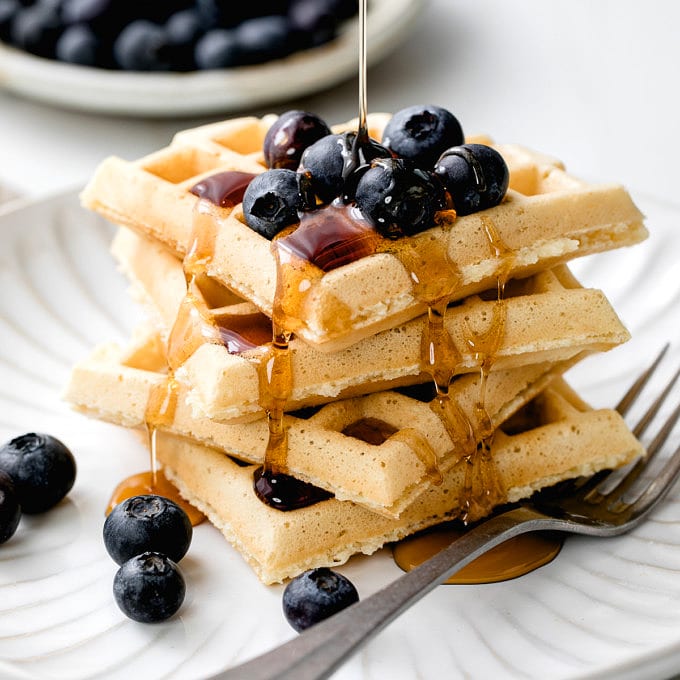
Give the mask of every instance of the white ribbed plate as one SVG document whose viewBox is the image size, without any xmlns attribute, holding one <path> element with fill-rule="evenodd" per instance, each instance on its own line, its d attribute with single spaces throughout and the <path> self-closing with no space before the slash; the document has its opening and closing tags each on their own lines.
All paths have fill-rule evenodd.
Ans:
<svg viewBox="0 0 680 680">
<path fill-rule="evenodd" d="M 179 616 L 161 625 L 141 625 L 125 619 L 112 600 L 111 587 L 116 567 L 104 550 L 101 538 L 104 506 L 112 487 L 125 476 L 146 468 L 146 451 L 131 433 L 72 414 L 58 398 L 71 364 L 100 340 L 126 338 L 138 315 L 107 252 L 111 229 L 78 207 L 75 195 L 65 195 L 0 215 L 0 440 L 31 430 L 47 431 L 66 441 L 78 459 L 78 479 L 67 499 L 46 515 L 23 518 L 16 536 L 0 547 L 0 678 L 71 679 L 94 678 L 199 679 L 295 636 L 281 615 L 281 587 L 264 587 L 211 525 L 197 527 L 189 554 L 182 562 L 189 593 Z M 334 677 L 349 680 L 432 678 L 666 678 L 680 667 L 680 497 L 676 492 L 642 527 L 626 537 L 603 540 L 570 538 L 556 562 L 512 582 L 482 586 L 442 586 L 400 618 Z M 644 245 L 621 252 L 595 256 L 573 266 L 585 284 L 603 287 L 633 333 L 634 340 L 622 349 L 592 359 L 572 373 L 573 381 L 595 405 L 610 405 L 666 339 L 678 339 L 680 304 L 680 208 L 640 197 L 653 237 Z M 356 558 L 342 568 L 364 597 L 400 574 L 386 550 L 370 558 Z M 680 359 L 680 344 L 671 349 L 675 365 Z"/>
<path fill-rule="evenodd" d="M 336 39 L 322 46 L 295 53 L 285 58 L 251 66 L 184 73 L 134 72 L 116 71 L 86 67 L 40 58 L 0 43 L 0 86 L 46 103 L 89 111 L 159 117 L 203 114 L 241 110 L 288 100 L 331 87 L 357 73 L 358 55 L 358 22 L 354 18 L 343 25 Z M 369 65 L 376 63 L 396 47 L 407 34 L 426 0 L 370 0 L 367 12 L 367 57 Z"/>
</svg>

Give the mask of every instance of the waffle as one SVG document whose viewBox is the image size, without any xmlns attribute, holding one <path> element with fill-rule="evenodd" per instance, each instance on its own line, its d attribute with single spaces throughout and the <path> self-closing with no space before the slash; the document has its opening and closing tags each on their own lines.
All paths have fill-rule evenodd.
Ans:
<svg viewBox="0 0 680 680">
<path fill-rule="evenodd" d="M 450 221 L 443 212 L 439 225 L 407 241 L 385 246 L 388 250 L 371 255 L 324 273 L 309 264 L 301 274 L 314 283 L 288 314 L 288 321 L 300 339 L 325 351 L 336 351 L 378 332 L 415 318 L 425 312 L 435 289 L 454 300 L 494 287 L 499 276 L 524 277 L 575 257 L 638 242 L 647 236 L 641 215 L 622 186 L 592 185 L 568 175 L 558 161 L 517 146 L 497 145 L 510 168 L 510 188 L 504 202 L 497 207 Z M 186 252 L 191 238 L 192 215 L 198 200 L 189 190 L 197 181 L 215 172 L 230 169 L 258 172 L 263 170 L 259 156 L 264 133 L 271 120 L 246 118 L 179 133 L 169 147 L 132 164 L 114 159 L 105 160 L 81 196 L 84 204 L 114 221 L 160 240 L 181 256 Z M 240 207 L 225 209 L 212 206 L 213 218 L 219 227 L 207 273 L 271 317 L 278 274 L 270 243 L 245 225 Z M 413 286 L 413 273 L 421 279 L 421 286 Z"/>
<path fill-rule="evenodd" d="M 286 416 L 288 439 L 287 468 L 293 476 L 330 491 L 339 499 L 352 501 L 380 514 L 396 517 L 432 483 L 430 471 L 409 443 L 408 434 L 414 430 L 422 434 L 436 455 L 439 469 L 444 472 L 472 450 L 461 425 L 451 434 L 429 403 L 396 392 L 385 391 L 375 394 L 337 401 L 326 405 L 306 419 L 299 414 Z M 159 363 L 159 346 L 151 336 L 127 354 L 112 345 L 101 346 L 73 369 L 65 397 L 76 409 L 90 416 L 128 427 L 144 427 L 145 414 L 152 390 L 164 384 L 167 376 L 154 369 Z M 262 463 L 268 435 L 266 418 L 246 423 L 226 423 L 195 415 L 186 400 L 186 388 L 180 385 L 176 394 L 176 406 L 171 420 L 159 428 L 218 449 L 248 463 Z M 493 427 L 501 424 L 578 359 L 553 363 L 548 362 L 492 373 L 487 381 L 485 406 Z M 450 395 L 476 431 L 481 428 L 476 407 L 479 396 L 479 374 L 458 377 L 451 386 Z M 395 431 L 383 443 L 372 444 L 346 433 L 351 426 L 365 420 L 386 422 Z"/>
<path fill-rule="evenodd" d="M 163 433 L 159 440 L 159 458 L 167 477 L 173 481 L 188 500 L 198 507 L 239 551 L 264 583 L 280 582 L 312 567 L 339 565 L 356 553 L 371 554 L 387 543 L 398 540 L 416 531 L 460 514 L 464 473 L 459 465 L 445 473 L 443 484 L 429 488 L 396 519 L 384 517 L 351 502 L 330 499 L 309 507 L 283 513 L 261 504 L 252 492 L 252 466 L 243 467 L 219 451 L 202 446 L 185 438 Z M 531 403 L 522 431 L 515 433 L 498 432 L 491 451 L 509 502 L 529 497 L 535 490 L 565 479 L 623 465 L 641 454 L 641 446 L 614 410 L 591 410 L 559 379 Z"/>
<path fill-rule="evenodd" d="M 82 195 L 83 203 L 122 227 L 112 250 L 132 282 L 133 294 L 152 314 L 126 351 L 106 344 L 74 368 L 65 398 L 85 414 L 133 428 L 154 426 L 157 459 L 185 497 L 210 517 L 266 583 L 281 581 L 311 567 L 337 564 L 445 519 L 482 517 L 498 504 L 519 499 L 562 479 L 622 465 L 641 453 L 641 447 L 615 411 L 589 409 L 558 377 L 585 354 L 624 342 L 629 336 L 601 292 L 581 288 L 564 264 L 570 258 L 638 242 L 647 236 L 641 215 L 621 186 L 588 184 L 566 173 L 559 161 L 517 146 L 495 145 L 510 168 L 510 188 L 504 201 L 494 208 L 455 219 L 452 211 L 439 212 L 434 227 L 412 238 L 389 242 L 369 232 L 369 254 L 354 260 L 352 240 L 343 242 L 350 254 L 345 264 L 324 272 L 290 245 L 309 236 L 305 223 L 269 242 L 246 226 L 240 205 L 220 207 L 192 194 L 193 185 L 221 171 L 263 172 L 262 142 L 273 117 L 237 119 L 180 132 L 168 147 L 132 163 L 113 158 L 104 161 Z M 333 493 L 334 498 L 285 513 L 262 503 L 253 492 L 254 467 L 266 457 L 274 472 L 284 472 Z M 227 317 L 263 340 L 231 353 L 218 318 Z M 433 382 L 423 369 L 425 347 L 439 389 L 451 397 L 418 398 L 411 383 Z M 272 315 L 278 327 L 295 334 L 287 354 L 285 332 L 270 349 Z M 387 115 L 370 117 L 371 135 L 379 140 Z M 272 410 L 271 423 L 261 416 L 262 403 Z M 314 216 L 336 215 L 342 208 L 314 212 Z M 159 395 L 167 397 L 162 409 L 156 407 Z M 343 230 L 336 221 L 332 238 Z"/>
<path fill-rule="evenodd" d="M 607 350 L 627 340 L 629 336 L 601 291 L 582 289 L 564 265 L 506 286 L 504 338 L 495 355 L 493 370 L 505 370 L 534 363 L 567 361 L 586 351 Z M 421 349 L 428 319 L 424 316 L 370 337 L 336 353 L 323 353 L 299 340 L 292 340 L 294 388 L 287 405 L 287 411 L 367 393 L 428 381 L 421 368 Z M 176 378 L 189 387 L 187 399 L 197 414 L 218 420 L 240 420 L 261 415 L 258 368 L 263 349 L 234 355 L 223 344 L 205 343 L 176 371 Z M 165 338 L 173 324 L 186 289 L 181 263 L 161 246 L 126 229 L 121 229 L 114 240 L 112 251 L 133 284 L 134 297 L 144 302 Z M 456 373 L 479 371 L 479 362 L 467 341 L 468 337 L 481 334 L 493 318 L 497 301 L 474 296 L 447 310 L 446 327 L 460 356 Z M 206 306 L 219 309 L 223 316 L 242 318 L 246 322 L 258 310 L 206 279 Z M 271 329 L 264 336 L 271 338 Z"/>
</svg>

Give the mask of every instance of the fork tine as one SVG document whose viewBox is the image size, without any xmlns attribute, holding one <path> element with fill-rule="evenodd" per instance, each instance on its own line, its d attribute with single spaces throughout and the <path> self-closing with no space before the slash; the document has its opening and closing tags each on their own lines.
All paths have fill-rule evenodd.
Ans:
<svg viewBox="0 0 680 680">
<path fill-rule="evenodd" d="M 647 448 L 648 458 L 656 453 L 663 445 L 680 417 L 680 403 L 679 403 L 659 431 Z"/>
<path fill-rule="evenodd" d="M 680 472 L 680 444 L 670 458 L 669 458 L 661 471 L 650 484 L 642 495 L 632 504 L 628 508 L 631 519 L 642 517 L 664 497 L 673 485 L 673 483 Z"/>
<path fill-rule="evenodd" d="M 617 485 L 605 493 L 600 493 L 598 489 L 603 481 L 605 476 L 588 485 L 588 490 L 582 490 L 584 500 L 590 503 L 599 503 L 616 495 L 620 496 L 628 490 L 637 479 L 641 473 L 649 464 L 654 456 L 661 448 L 678 418 L 677 408 L 675 413 L 670 417 L 647 448 L 647 455 L 637 461 L 621 479 Z M 657 398 L 650 406 L 631 432 L 638 438 L 645 432 L 680 376 L 680 367 L 669 381 Z M 609 471 L 613 474 L 617 471 Z"/>
<path fill-rule="evenodd" d="M 660 394 L 634 428 L 632 432 L 638 438 L 644 433 L 675 384 L 680 376 L 680 367 L 676 372 Z"/>
<path fill-rule="evenodd" d="M 680 446 L 666 461 L 661 471 L 655 477 L 644 492 L 631 504 L 619 500 L 611 509 L 616 512 L 625 509 L 633 513 L 644 512 L 659 499 L 656 497 L 665 492 L 665 484 L 669 485 L 674 477 L 680 469 Z M 625 491 L 634 483 L 653 458 L 662 448 L 680 417 L 680 403 L 678 403 L 647 449 L 647 456 L 639 460 L 619 485 L 608 494 L 604 495 L 605 499 L 610 498 L 615 494 L 620 498 Z"/>
<path fill-rule="evenodd" d="M 670 343 L 667 343 L 660 352 L 651 364 L 634 382 L 615 408 L 621 415 L 625 415 L 653 374 L 670 347 Z"/>
</svg>

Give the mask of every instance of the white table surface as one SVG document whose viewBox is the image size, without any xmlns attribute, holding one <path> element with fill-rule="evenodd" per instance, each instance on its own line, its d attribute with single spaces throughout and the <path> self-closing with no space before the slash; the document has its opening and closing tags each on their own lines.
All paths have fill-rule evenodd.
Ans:
<svg viewBox="0 0 680 680">
<path fill-rule="evenodd" d="M 622 182 L 631 189 L 675 202 L 680 179 L 680 139 L 678 135 L 680 42 L 677 38 L 680 4 L 670 0 L 508 0 L 430 0 L 407 42 L 369 72 L 369 110 L 393 111 L 414 103 L 436 103 L 452 109 L 468 132 L 487 132 L 500 141 L 520 142 L 562 158 L 571 171 L 586 177 Z M 21 193 L 38 197 L 83 184 L 101 159 L 112 152 L 131 160 L 166 144 L 176 130 L 218 118 L 158 120 L 118 118 L 68 111 L 37 104 L 0 90 L 0 182 Z M 356 116 L 356 81 L 350 81 L 329 91 L 271 108 L 278 112 L 294 107 L 315 111 L 333 123 Z"/>
</svg>

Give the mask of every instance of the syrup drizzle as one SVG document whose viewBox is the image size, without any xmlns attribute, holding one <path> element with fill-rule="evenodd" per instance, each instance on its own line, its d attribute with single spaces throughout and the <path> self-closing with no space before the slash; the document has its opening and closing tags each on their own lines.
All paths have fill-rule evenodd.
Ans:
<svg viewBox="0 0 680 680">
<path fill-rule="evenodd" d="M 281 510 L 288 510 L 314 503 L 330 495 L 326 492 L 304 483 L 286 474 L 288 442 L 284 418 L 285 405 L 292 391 L 292 378 L 289 341 L 304 317 L 304 304 L 307 296 L 326 271 L 374 251 L 377 237 L 372 230 L 346 214 L 351 208 L 334 205 L 302 217 L 302 223 L 291 231 L 284 231 L 271 243 L 276 262 L 277 281 L 272 313 L 273 339 L 270 349 L 263 358 L 259 368 L 261 404 L 266 413 L 269 433 L 263 466 L 254 472 L 254 491 L 262 501 Z M 346 180 L 365 159 L 365 150 L 370 147 L 367 124 L 366 77 L 366 0 L 359 0 L 359 125 L 349 156 L 345 160 L 343 175 Z M 337 319 L 347 318 L 339 305 Z"/>
<path fill-rule="evenodd" d="M 206 199 L 215 205 L 225 208 L 230 208 L 242 202 L 246 188 L 255 175 L 250 173 L 235 171 L 227 171 L 210 175 L 199 182 L 191 188 L 190 192 L 200 198 Z"/>
<path fill-rule="evenodd" d="M 123 481 L 115 490 L 109 505 L 115 504 L 138 493 L 161 493 L 186 509 L 191 509 L 190 516 L 192 523 L 199 523 L 205 517 L 183 500 L 178 491 L 158 470 L 157 439 L 158 429 L 171 425 L 175 416 L 177 402 L 178 384 L 174 375 L 175 370 L 204 342 L 219 342 L 219 333 L 215 324 L 211 322 L 209 312 L 198 291 L 196 278 L 205 274 L 213 255 L 217 226 L 212 216 L 212 209 L 208 201 L 200 200 L 194 212 L 190 245 L 183 260 L 183 268 L 186 284 L 186 293 L 180 304 L 177 317 L 169 335 L 167 346 L 168 372 L 166 379 L 151 390 L 145 411 L 145 420 L 150 458 L 150 471 Z M 228 178 L 222 177 L 224 183 Z"/>
<path fill-rule="evenodd" d="M 530 572 L 552 561 L 560 551 L 563 543 L 563 535 L 545 532 L 533 532 L 511 538 L 484 554 L 450 577 L 445 583 L 450 584 L 473 584 L 498 582 L 518 577 Z M 393 556 L 397 565 L 405 571 L 411 570 L 449 545 L 464 533 L 465 529 L 459 526 L 443 525 L 432 530 L 406 538 L 393 546 Z"/>
<path fill-rule="evenodd" d="M 280 237 L 271 243 L 277 266 L 277 281 L 272 314 L 272 341 L 260 361 L 258 368 L 260 403 L 266 414 L 268 426 L 268 439 L 265 451 L 263 465 L 254 471 L 254 490 L 258 498 L 266 504 L 284 511 L 297 509 L 331 497 L 330 493 L 287 474 L 288 437 L 284 419 L 285 407 L 292 391 L 293 381 L 290 348 L 290 341 L 296 326 L 292 320 L 301 318 L 300 308 L 305 298 L 305 292 L 311 290 L 313 285 L 309 278 L 318 279 L 324 273 L 316 267 L 310 267 L 306 260 L 297 255 L 297 248 L 303 246 L 303 241 L 298 238 L 298 246 L 293 248 L 286 248 L 281 245 L 285 237 Z"/>
<path fill-rule="evenodd" d="M 491 318 L 488 326 L 485 330 L 475 333 L 468 328 L 466 340 L 480 368 L 478 397 L 475 406 L 475 413 L 478 425 L 475 450 L 464 458 L 465 471 L 464 482 L 464 509 L 462 517 L 465 522 L 477 519 L 489 513 L 505 496 L 491 452 L 494 438 L 494 429 L 491 417 L 486 408 L 486 396 L 488 376 L 502 343 L 505 334 L 506 314 L 505 288 L 515 257 L 514 252 L 504 243 L 492 221 L 482 214 L 482 225 L 493 255 L 497 262 L 497 295 L 492 308 Z"/>
<path fill-rule="evenodd" d="M 204 516 L 180 496 L 178 491 L 158 469 L 157 440 L 157 430 L 173 424 L 177 404 L 178 385 L 173 372 L 204 342 L 221 343 L 223 331 L 203 301 L 198 288 L 197 279 L 205 274 L 214 254 L 217 225 L 210 202 L 226 207 L 239 200 L 252 176 L 242 173 L 221 173 L 201 181 L 191 191 L 201 198 L 194 212 L 190 245 L 183 261 L 183 268 L 187 290 L 178 310 L 178 314 L 168 339 L 167 352 L 169 371 L 165 380 L 154 387 L 151 391 L 145 411 L 145 419 L 150 457 L 150 471 L 132 476 L 120 483 L 113 493 L 108 506 L 109 511 L 118 503 L 134 495 L 156 493 L 169 498 L 183 507 L 194 525 L 203 521 Z"/>
</svg>

